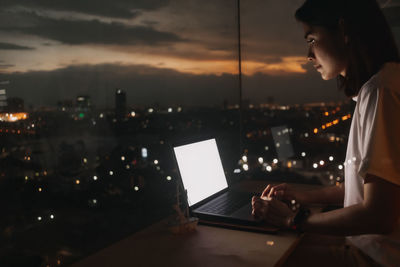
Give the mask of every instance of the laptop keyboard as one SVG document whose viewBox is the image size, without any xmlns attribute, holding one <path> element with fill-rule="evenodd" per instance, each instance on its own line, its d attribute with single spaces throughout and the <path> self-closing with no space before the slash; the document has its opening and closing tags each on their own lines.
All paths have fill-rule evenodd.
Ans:
<svg viewBox="0 0 400 267">
<path fill-rule="evenodd" d="M 226 193 L 228 194 L 224 194 L 213 201 L 210 202 L 198 208 L 197 211 L 210 213 L 214 214 L 225 215 L 230 215 L 237 210 L 242 207 L 251 202 L 251 197 L 247 194 Z"/>
</svg>

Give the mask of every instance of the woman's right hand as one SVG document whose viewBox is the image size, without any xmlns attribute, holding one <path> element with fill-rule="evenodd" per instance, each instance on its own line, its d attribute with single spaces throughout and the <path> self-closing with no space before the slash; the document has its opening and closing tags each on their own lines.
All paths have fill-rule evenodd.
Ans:
<svg viewBox="0 0 400 267">
<path fill-rule="evenodd" d="M 302 198 L 302 193 L 294 190 L 291 185 L 285 183 L 273 186 L 269 184 L 264 190 L 261 195 L 261 198 L 275 198 L 282 201 L 287 202 L 291 202 L 289 201 L 296 200 L 297 203 L 298 202 L 302 203 L 303 199 Z"/>
</svg>

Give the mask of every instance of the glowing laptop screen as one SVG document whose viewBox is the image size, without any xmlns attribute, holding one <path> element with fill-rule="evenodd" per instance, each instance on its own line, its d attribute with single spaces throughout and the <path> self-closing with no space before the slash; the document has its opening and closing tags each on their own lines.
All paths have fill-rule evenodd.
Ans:
<svg viewBox="0 0 400 267">
<path fill-rule="evenodd" d="M 227 182 L 220 157 L 215 139 L 208 140 L 181 146 L 174 147 L 174 151 L 184 187 L 187 191 L 189 207 L 228 187 Z"/>
</svg>

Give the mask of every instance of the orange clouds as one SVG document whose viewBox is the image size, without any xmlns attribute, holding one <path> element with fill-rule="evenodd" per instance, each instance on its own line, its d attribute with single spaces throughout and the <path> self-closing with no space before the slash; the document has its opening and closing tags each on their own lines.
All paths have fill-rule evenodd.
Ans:
<svg viewBox="0 0 400 267">
<path fill-rule="evenodd" d="M 283 57 L 281 62 L 271 63 L 267 63 L 256 61 L 247 61 L 243 62 L 243 67 L 242 72 L 247 75 L 252 75 L 256 73 L 260 73 L 272 75 L 300 74 L 306 73 L 306 70 L 301 66 L 307 63 L 306 58 L 304 57 Z"/>
</svg>

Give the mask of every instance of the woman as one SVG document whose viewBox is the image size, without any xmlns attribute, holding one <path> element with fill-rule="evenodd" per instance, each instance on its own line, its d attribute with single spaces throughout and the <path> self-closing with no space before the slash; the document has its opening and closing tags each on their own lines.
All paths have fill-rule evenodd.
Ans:
<svg viewBox="0 0 400 267">
<path fill-rule="evenodd" d="M 353 98 L 356 102 L 347 148 L 344 185 L 325 188 L 319 191 L 299 192 L 295 191 L 288 185 L 267 186 L 261 197 L 253 197 L 252 203 L 254 215 L 280 227 L 296 228 L 306 232 L 331 235 L 347 236 L 348 242 L 377 263 L 388 266 L 400 266 L 400 140 L 400 118 L 400 57 L 391 31 L 378 5 L 375 0 L 307 0 L 295 13 L 296 19 L 302 23 L 308 47 L 308 59 L 325 80 L 337 78 L 339 86 L 343 89 L 346 95 Z M 342 204 L 344 208 L 322 213 L 311 214 L 305 209 L 295 212 L 286 204 L 291 202 L 305 205 L 313 203 Z"/>
</svg>

